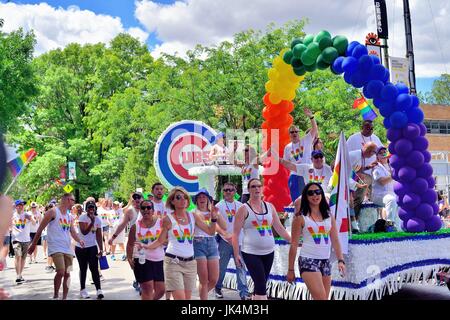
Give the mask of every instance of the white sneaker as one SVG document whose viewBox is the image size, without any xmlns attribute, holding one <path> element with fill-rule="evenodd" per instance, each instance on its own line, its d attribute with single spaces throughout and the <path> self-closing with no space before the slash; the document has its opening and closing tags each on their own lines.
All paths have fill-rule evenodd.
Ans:
<svg viewBox="0 0 450 320">
<path fill-rule="evenodd" d="M 89 299 L 90 297 L 86 289 L 82 289 L 84 290 L 80 290 L 80 298 L 83 299 Z"/>
<path fill-rule="evenodd" d="M 351 221 L 351 224 L 352 230 L 356 230 L 358 233 L 360 230 L 358 224 L 356 220 L 352 220 L 354 221 Z"/>
<path fill-rule="evenodd" d="M 97 291 L 97 299 L 103 299 L 104 297 L 103 293 L 101 289 L 100 289 L 98 290 Z"/>
</svg>

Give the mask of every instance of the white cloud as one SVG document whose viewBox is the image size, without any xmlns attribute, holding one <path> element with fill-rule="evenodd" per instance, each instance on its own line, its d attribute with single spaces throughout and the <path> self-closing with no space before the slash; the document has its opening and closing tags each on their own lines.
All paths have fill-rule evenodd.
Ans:
<svg viewBox="0 0 450 320">
<path fill-rule="evenodd" d="M 196 44 L 213 45 L 230 38 L 237 32 L 249 29 L 265 30 L 270 21 L 280 25 L 292 19 L 309 18 L 309 23 L 304 30 L 313 34 L 325 28 L 333 34 L 342 34 L 353 40 L 363 42 L 367 33 L 376 31 L 373 0 L 349 0 L 345 1 L 323 0 L 286 0 L 282 1 L 262 0 L 243 1 L 239 0 L 190 0 L 178 1 L 172 4 L 162 4 L 147 0 L 136 0 L 135 16 L 149 32 L 154 32 L 162 43 L 154 48 L 153 55 L 158 56 L 163 52 L 172 54 L 176 51 L 182 56 L 186 50 L 194 48 Z M 450 1 L 441 0 L 430 1 L 440 42 L 439 46 L 428 1 L 410 0 L 417 77 L 436 76 L 450 70 L 450 37 L 448 33 L 448 21 L 450 21 Z M 389 42 L 391 56 L 406 56 L 402 5 L 402 1 L 387 1 L 390 37 Z M 441 47 L 444 57 L 441 55 Z"/>
<path fill-rule="evenodd" d="M 21 5 L 12 3 L 0 4 L 0 12 L 4 22 L 3 32 L 10 32 L 20 27 L 24 28 L 24 30 L 34 30 L 37 41 L 35 52 L 38 55 L 53 49 L 65 47 L 68 44 L 74 42 L 82 44 L 103 42 L 107 43 L 118 34 L 126 32 L 137 38 L 142 42 L 145 42 L 149 34 L 140 28 L 131 28 L 126 30 L 122 24 L 120 18 L 107 15 L 97 14 L 88 10 L 81 10 L 76 6 L 69 6 L 67 10 L 62 8 L 56 8 L 52 7 L 46 3 L 41 3 L 37 5 Z"/>
</svg>

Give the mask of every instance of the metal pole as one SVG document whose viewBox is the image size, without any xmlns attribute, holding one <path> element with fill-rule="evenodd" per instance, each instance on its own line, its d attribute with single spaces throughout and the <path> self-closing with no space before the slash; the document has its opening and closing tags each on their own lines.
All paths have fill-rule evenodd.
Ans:
<svg viewBox="0 0 450 320">
<path fill-rule="evenodd" d="M 409 0 L 403 0 L 404 18 L 405 29 L 407 57 L 409 61 L 409 74 L 410 90 L 411 94 L 416 94 L 416 86 L 415 69 L 414 58 L 413 45 L 412 36 L 411 17 L 410 13 Z"/>
<path fill-rule="evenodd" d="M 382 40 L 382 44 L 381 46 L 383 49 L 383 55 L 384 65 L 387 70 L 390 71 L 389 56 L 388 51 L 388 46 L 387 39 L 380 39 Z"/>
</svg>

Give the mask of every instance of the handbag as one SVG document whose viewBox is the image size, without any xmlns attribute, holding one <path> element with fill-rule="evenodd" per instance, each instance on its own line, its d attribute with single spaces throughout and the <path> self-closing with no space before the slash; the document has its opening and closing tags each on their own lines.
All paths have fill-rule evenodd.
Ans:
<svg viewBox="0 0 450 320">
<path fill-rule="evenodd" d="M 107 257 L 102 255 L 99 259 L 100 269 L 103 270 L 109 269 L 108 260 L 107 262 Z"/>
</svg>

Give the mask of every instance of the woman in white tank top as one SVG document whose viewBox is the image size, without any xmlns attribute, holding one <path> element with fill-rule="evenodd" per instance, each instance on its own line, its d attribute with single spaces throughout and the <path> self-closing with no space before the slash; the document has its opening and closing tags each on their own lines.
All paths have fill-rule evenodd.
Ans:
<svg viewBox="0 0 450 320">
<path fill-rule="evenodd" d="M 329 295 L 331 284 L 331 265 L 329 261 L 332 245 L 338 259 L 338 268 L 343 277 L 345 274 L 345 265 L 339 240 L 335 219 L 331 213 L 322 188 L 320 184 L 313 182 L 306 185 L 302 193 L 300 208 L 295 215 L 292 224 L 292 241 L 289 252 L 289 260 L 287 278 L 288 282 L 294 282 L 295 278 L 294 263 L 300 238 L 303 234 L 303 241 L 298 260 L 300 274 L 312 296 L 313 300 L 327 300 Z"/>
<path fill-rule="evenodd" d="M 270 271 L 273 263 L 275 243 L 272 231 L 272 226 L 286 241 L 291 242 L 290 236 L 280 221 L 276 210 L 272 204 L 267 202 L 262 201 L 262 182 L 258 179 L 251 179 L 248 184 L 250 195 L 249 201 L 246 204 L 239 208 L 235 216 L 232 242 L 236 266 L 241 266 L 239 251 L 239 235 L 243 229 L 243 238 L 241 250 L 244 261 L 247 268 L 254 283 L 254 300 L 267 300 L 266 287 Z"/>
</svg>

